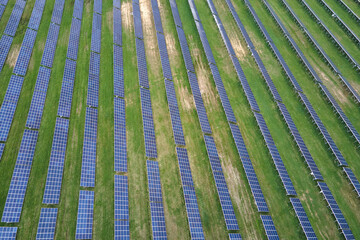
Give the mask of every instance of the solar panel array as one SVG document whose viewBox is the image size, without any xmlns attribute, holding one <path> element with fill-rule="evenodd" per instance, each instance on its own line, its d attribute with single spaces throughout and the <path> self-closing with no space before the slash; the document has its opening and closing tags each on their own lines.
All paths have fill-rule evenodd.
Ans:
<svg viewBox="0 0 360 240">
<path fill-rule="evenodd" d="M 290 201 L 295 211 L 297 217 L 300 222 L 302 228 L 304 232 L 307 239 L 309 240 L 313 240 L 317 239 L 317 238 L 313 229 L 308 218 L 302 205 L 299 199 L 297 198 L 290 198 Z"/>
<path fill-rule="evenodd" d="M 6 5 L 0 4 L 0 21 L 2 17 L 6 7 Z"/>
<path fill-rule="evenodd" d="M 57 118 L 56 121 L 55 127 L 50 158 L 46 182 L 43 198 L 43 204 L 59 204 L 60 195 L 62 182 L 63 172 L 65 157 L 67 142 L 68 133 L 69 121 L 68 119 L 61 118 Z"/>
<path fill-rule="evenodd" d="M 269 240 L 278 240 L 280 239 L 277 233 L 275 226 L 271 217 L 272 216 L 266 215 L 261 215 L 261 218 L 263 225 L 264 226 L 266 235 Z"/>
<path fill-rule="evenodd" d="M 39 222 L 37 232 L 36 239 L 39 240 L 49 240 L 54 239 L 55 233 L 56 221 L 58 212 L 58 208 L 42 208 L 41 210 Z"/>
<path fill-rule="evenodd" d="M 12 45 L 13 37 L 14 37 L 18 27 L 21 18 L 26 4 L 26 0 L 17 0 L 15 4 L 3 34 L 1 39 L 0 42 L 0 73 L 2 70 L 4 65 L 11 46 Z"/>
<path fill-rule="evenodd" d="M 330 190 L 325 182 L 318 182 L 318 185 L 321 191 L 320 191 L 323 195 L 325 199 L 329 206 L 329 207 L 333 214 L 339 227 L 339 229 L 342 233 L 344 235 L 345 239 L 355 239 L 348 225 L 346 220 L 341 211 L 337 203 Z"/>
<path fill-rule="evenodd" d="M 360 18 L 347 6 L 345 2 L 341 0 L 337 0 L 337 1 L 341 6 L 342 7 L 348 12 L 351 17 L 357 21 L 357 23 L 360 23 Z"/>
<path fill-rule="evenodd" d="M 114 93 L 114 169 L 116 172 L 127 173 L 127 154 L 126 131 L 126 118 L 124 94 L 124 74 L 123 65 L 122 42 L 121 10 L 121 0 L 113 0 L 113 48 L 114 52 L 113 61 Z M 115 175 L 114 177 L 115 181 L 115 191 L 114 195 L 115 201 L 114 205 L 115 211 L 114 219 L 115 223 L 114 235 L 115 239 L 130 239 L 128 190 L 128 178 L 124 175 Z"/>
<path fill-rule="evenodd" d="M 306 11 L 310 14 L 311 17 L 315 19 L 316 22 L 326 34 L 332 41 L 340 50 L 343 54 L 345 54 L 347 58 L 353 65 L 357 70 L 360 70 L 360 65 L 351 55 L 340 42 L 333 34 L 328 28 L 320 19 L 311 8 L 307 3 L 306 1 L 302 0 L 300 0 L 300 3 L 304 6 Z"/>
<path fill-rule="evenodd" d="M 73 88 L 75 79 L 76 67 L 76 61 L 74 61 L 70 59 L 66 59 L 64 72 L 61 90 L 59 103 L 57 115 L 61 117 L 64 117 L 69 118 L 71 113 L 71 107 L 73 92 Z"/>
<path fill-rule="evenodd" d="M 351 183 L 351 184 L 354 188 L 354 190 L 359 198 L 360 196 L 360 184 L 358 180 L 353 172 L 350 168 L 344 167 L 343 170 L 345 173 L 347 177 Z"/>
<path fill-rule="evenodd" d="M 360 40 L 359 38 L 347 25 L 332 9 L 326 2 L 322 0 L 318 0 L 323 7 L 324 7 L 326 11 L 330 13 L 332 18 L 336 21 L 339 25 L 346 33 L 355 43 L 355 44 L 360 45 Z"/>
<path fill-rule="evenodd" d="M 266 0 L 263 0 L 264 3 L 269 11 L 280 27 L 282 29 L 283 33 L 290 43 L 306 67 L 313 77 L 314 81 L 315 79 L 316 84 L 318 84 L 324 95 L 331 104 L 344 123 L 347 128 L 348 128 L 352 135 L 356 140 L 359 145 L 360 143 L 360 135 L 346 115 L 336 101 L 332 95 L 328 90 L 325 85 L 323 85 L 321 80 L 309 62 L 290 35 L 283 24 Z"/>
<path fill-rule="evenodd" d="M 16 238 L 16 236 L 18 228 L 16 227 L 0 227 L 0 240 L 15 240 Z"/>
<path fill-rule="evenodd" d="M 150 208 L 151 213 L 152 233 L 154 239 L 166 239 L 167 236 L 166 231 L 164 211 L 163 207 L 162 198 L 162 193 L 161 189 L 160 176 L 158 162 L 149 160 L 146 160 L 147 166 L 148 184 L 149 188 Z"/>
<path fill-rule="evenodd" d="M 203 135 L 205 142 L 209 159 L 219 198 L 226 224 L 228 230 L 239 230 L 239 228 L 235 214 L 230 197 L 230 196 L 221 165 L 214 140 L 211 135 L 212 133 L 201 94 L 199 87 L 192 60 L 185 34 L 181 26 L 182 26 L 175 0 L 170 0 L 171 9 L 176 26 L 178 38 L 180 42 L 181 49 L 187 72 L 198 115 L 198 118 L 204 135 Z"/>
<path fill-rule="evenodd" d="M 10 223 L 15 223 L 19 222 L 20 217 L 27 187 L 30 173 L 38 135 L 38 132 L 36 131 L 26 129 L 24 132 L 19 151 L 15 166 L 12 177 L 2 217 L 1 222 Z"/>
<path fill-rule="evenodd" d="M 301 29 L 302 29 L 306 36 L 310 41 L 316 48 L 318 52 L 329 66 L 331 67 L 334 72 L 352 95 L 354 98 L 356 102 L 360 103 L 360 96 L 352 86 L 342 74 L 341 72 L 326 53 L 325 51 L 315 39 L 308 30 L 305 26 L 293 11 L 289 5 L 285 0 L 282 0 L 282 2 L 285 7 L 289 12 L 292 17 Z"/>
<path fill-rule="evenodd" d="M 227 117 L 228 123 L 230 127 L 232 134 L 234 140 L 248 180 L 256 204 L 259 212 L 269 212 L 266 202 L 253 167 L 251 160 L 249 156 L 244 142 L 242 136 L 232 109 L 225 89 L 218 69 L 210 46 L 208 41 L 200 18 L 198 15 L 197 10 L 195 4 L 192 0 L 189 0 L 190 8 L 193 14 L 198 32 L 212 73 L 223 107 L 225 113 Z M 214 6 L 210 4 L 212 11 L 217 12 Z"/>
<path fill-rule="evenodd" d="M 93 214 L 94 208 L 94 191 L 90 191 L 80 190 L 79 197 L 79 201 L 77 217 L 76 232 L 75 238 L 78 239 L 92 239 Z"/>
<path fill-rule="evenodd" d="M 306 97 L 302 92 L 297 92 L 301 100 L 304 104 L 306 108 L 309 112 L 318 128 L 319 128 L 330 147 L 334 154 L 337 158 L 339 165 L 347 165 L 341 154 L 325 128 L 316 113 L 309 101 Z M 271 41 L 269 44 L 271 48 L 276 54 L 277 58 L 280 62 L 284 62 L 283 66 L 286 65 L 281 55 L 274 44 Z M 317 182 L 318 186 L 326 188 L 329 199 L 330 197 L 331 199 L 332 195 L 325 182 Z M 251 6 L 250 3 L 246 3 L 249 8 L 254 18 L 254 19 L 258 19 L 257 22 L 260 21 L 254 11 L 250 9 Z M 288 75 L 292 74 L 289 68 L 284 68 L 285 72 L 289 72 Z M 346 233 L 350 236 L 352 236 L 350 229 L 346 229 Z M 339 211 L 336 210 L 335 212 L 341 212 L 336 203 L 335 201 L 336 206 Z M 266 29 L 262 29 L 261 28 L 262 32 L 266 32 Z M 295 77 L 292 81 L 296 81 Z M 293 84 L 295 88 L 295 86 L 297 85 Z M 299 218 L 300 222 L 302 221 Z M 333 214 L 334 212 L 332 208 Z M 344 218 L 343 221 L 345 221 L 346 222 Z"/>
</svg>

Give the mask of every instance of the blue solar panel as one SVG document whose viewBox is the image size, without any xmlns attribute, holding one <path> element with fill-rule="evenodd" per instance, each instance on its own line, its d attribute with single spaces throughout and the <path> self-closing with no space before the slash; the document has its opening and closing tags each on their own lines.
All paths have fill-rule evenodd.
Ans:
<svg viewBox="0 0 360 240">
<path fill-rule="evenodd" d="M 60 25 L 61 23 L 65 0 L 55 0 L 55 3 L 52 15 L 51 22 Z"/>
<path fill-rule="evenodd" d="M 121 0 L 113 0 L 113 6 L 116 8 L 120 9 L 121 7 Z"/>
<path fill-rule="evenodd" d="M 290 201 L 300 222 L 302 228 L 305 235 L 307 239 L 311 239 L 313 240 L 317 239 L 317 238 L 309 220 L 303 207 L 299 199 L 295 198 L 290 198 Z"/>
<path fill-rule="evenodd" d="M 94 75 L 99 76 L 100 68 L 100 54 L 93 52 L 91 52 L 90 57 L 90 62 L 89 73 Z"/>
<path fill-rule="evenodd" d="M 232 240 L 241 240 L 242 239 L 240 234 L 238 233 L 229 233 L 229 239 Z"/>
<path fill-rule="evenodd" d="M 14 240 L 16 239 L 17 229 L 19 228 L 15 227 L 0 227 L 0 240 Z"/>
<path fill-rule="evenodd" d="M 26 1 L 22 0 L 17 0 L 14 7 L 7 24 L 5 30 L 4 29 L 4 34 L 14 37 L 16 32 L 25 7 Z"/>
<path fill-rule="evenodd" d="M 76 62 L 72 60 L 68 59 L 66 59 L 62 85 L 60 96 L 58 111 L 58 116 L 70 117 L 71 105 L 72 102 L 73 86 L 75 78 L 76 66 Z"/>
<path fill-rule="evenodd" d="M 127 154 L 126 139 L 125 106 L 125 101 L 122 99 L 118 98 L 114 98 L 114 139 L 115 137 L 114 144 L 114 170 L 118 172 L 127 172 Z"/>
<path fill-rule="evenodd" d="M 81 20 L 82 19 L 83 9 L 83 0 L 75 0 L 74 6 L 73 17 Z"/>
<path fill-rule="evenodd" d="M 34 45 L 37 33 L 36 31 L 28 28 L 25 33 L 24 40 L 23 38 L 22 46 L 28 47 L 28 48 L 32 49 Z"/>
<path fill-rule="evenodd" d="M 73 17 L 72 21 L 70 33 L 68 49 L 67 53 L 67 57 L 74 60 L 77 60 L 78 50 L 79 41 L 80 37 L 81 25 L 81 20 L 74 18 Z"/>
<path fill-rule="evenodd" d="M 97 128 L 97 109 L 86 107 L 85 129 L 84 138 L 83 151 L 82 160 L 81 179 L 80 186 L 85 187 L 95 187 L 95 177 L 96 155 L 96 150 Z"/>
<path fill-rule="evenodd" d="M 60 198 L 61 188 L 63 173 L 64 164 L 68 133 L 69 121 L 68 119 L 61 118 L 57 118 L 56 121 L 54 134 L 48 170 L 47 177 L 43 199 L 43 204 L 58 204 Z"/>
<path fill-rule="evenodd" d="M 2 17 L 5 10 L 6 6 L 2 5 L 0 5 L 0 21 Z"/>
<path fill-rule="evenodd" d="M 9 51 L 13 40 L 13 37 L 6 35 L 2 35 L 0 42 L 0 72 L 1 72 L 4 65 Z"/>
<path fill-rule="evenodd" d="M 36 131 L 26 129 L 24 132 L 19 151 L 10 185 L 4 209 L 3 211 L 2 222 L 11 223 L 15 223 L 19 222 L 20 217 L 27 186 L 32 164 L 32 162 L 38 135 L 38 132 Z"/>
<path fill-rule="evenodd" d="M 133 3 L 133 12 L 134 24 L 135 36 L 140 39 L 143 39 L 143 34 L 142 23 L 141 18 L 140 9 L 139 5 L 134 2 Z"/>
<path fill-rule="evenodd" d="M 114 95 L 120 97 L 124 97 L 124 75 L 123 62 L 122 47 L 115 45 L 113 45 L 114 51 L 114 66 L 113 64 L 114 70 L 113 76 L 114 78 Z"/>
<path fill-rule="evenodd" d="M 29 64 L 32 53 L 32 49 L 22 46 L 15 65 L 14 70 L 13 68 L 13 73 L 18 75 L 25 76 L 27 71 L 28 65 Z"/>
<path fill-rule="evenodd" d="M 44 8 L 45 2 L 46 1 L 41 0 L 37 0 L 35 3 L 28 25 L 29 28 L 33 29 L 38 30 L 41 20 Z"/>
<path fill-rule="evenodd" d="M 149 189 L 150 205 L 151 217 L 152 229 L 153 239 L 166 239 L 166 230 L 164 212 L 162 201 L 162 194 L 161 189 L 159 169 L 158 162 L 147 160 L 147 170 Z"/>
<path fill-rule="evenodd" d="M 3 152 L 4 152 L 5 144 L 4 143 L 0 143 L 0 160 L 1 160 Z"/>
<path fill-rule="evenodd" d="M 143 40 L 136 38 L 136 47 L 137 59 L 138 73 L 139 81 L 139 85 L 145 88 L 149 88 L 148 74 L 147 70 L 147 66 L 145 53 L 145 49 Z"/>
<path fill-rule="evenodd" d="M 129 225 L 129 221 L 127 220 L 125 221 L 115 220 L 115 226 L 114 239 L 117 240 L 130 240 L 130 234 Z"/>
<path fill-rule="evenodd" d="M 146 89 L 140 88 L 141 98 L 142 112 L 143 124 L 144 132 L 145 144 L 146 156 L 150 158 L 156 158 L 157 156 L 157 151 L 155 135 L 154 122 L 153 123 L 152 111 L 150 95 L 150 91 Z"/>
<path fill-rule="evenodd" d="M 54 239 L 55 233 L 56 222 L 58 210 L 57 208 L 42 208 L 41 210 L 39 222 L 37 232 L 36 239 L 39 240 L 49 240 Z"/>
<path fill-rule="evenodd" d="M 93 51 L 99 53 L 100 53 L 101 45 L 101 15 L 94 13 L 93 16 L 92 30 L 91 45 L 91 51 Z M 100 1 L 102 0 L 97 0 Z"/>
<path fill-rule="evenodd" d="M 122 45 L 122 29 L 121 22 L 122 24 L 121 17 L 121 12 L 120 8 L 114 8 L 113 11 L 113 40 L 114 44 L 116 44 L 120 46 Z M 120 2 L 119 0 L 119 4 L 120 6 Z M 114 2 L 115 4 L 115 1 Z"/>
<path fill-rule="evenodd" d="M 51 68 L 53 64 L 53 60 L 54 58 L 56 48 L 60 26 L 52 23 L 50 23 L 50 25 L 44 50 L 41 62 L 41 65 Z"/>
<path fill-rule="evenodd" d="M 170 4 L 173 16 L 174 21 L 176 25 L 182 28 L 182 24 L 180 18 L 179 13 L 177 9 L 177 5 L 175 0 L 170 0 Z"/>
<path fill-rule="evenodd" d="M 87 101 L 87 105 L 93 107 L 98 107 L 98 102 L 99 84 L 99 76 L 89 74 L 88 83 Z"/>
<path fill-rule="evenodd" d="M 75 238 L 78 239 L 92 239 L 93 214 L 94 206 L 94 191 L 88 191 L 80 190 L 79 199 L 78 211 L 77 218 L 76 233 Z"/>
<path fill-rule="evenodd" d="M 349 168 L 344 167 L 343 169 L 347 177 L 351 183 L 351 184 L 354 188 L 354 192 L 355 191 L 358 197 L 360 197 L 360 184 L 358 180 L 352 170 Z"/>
<path fill-rule="evenodd" d="M 261 215 L 261 219 L 266 233 L 267 238 L 270 240 L 278 240 L 280 239 L 278 235 L 272 219 L 270 215 Z"/>
<path fill-rule="evenodd" d="M 115 190 L 114 202 L 115 200 L 114 207 L 115 216 L 114 219 L 117 220 L 129 220 L 129 211 L 128 190 L 128 183 L 127 176 L 119 175 L 115 175 Z"/>
<path fill-rule="evenodd" d="M 94 12 L 99 13 L 97 14 L 102 14 L 102 0 L 94 0 Z"/>
</svg>

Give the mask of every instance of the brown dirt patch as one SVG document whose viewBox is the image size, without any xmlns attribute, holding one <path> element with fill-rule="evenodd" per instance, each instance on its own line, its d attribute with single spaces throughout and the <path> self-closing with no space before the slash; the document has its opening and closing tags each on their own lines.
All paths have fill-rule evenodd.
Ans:
<svg viewBox="0 0 360 240">
<path fill-rule="evenodd" d="M 319 74 L 321 78 L 324 82 L 328 88 L 330 92 L 334 95 L 335 95 L 334 97 L 342 103 L 344 103 L 349 104 L 349 100 L 345 92 L 344 94 L 344 89 L 340 86 L 336 86 L 334 82 L 325 75 L 322 71 L 318 71 Z"/>
<path fill-rule="evenodd" d="M 6 62 L 7 62 L 12 69 L 15 65 L 20 51 L 20 44 L 15 44 L 12 49 L 9 54 Z"/>
<path fill-rule="evenodd" d="M 245 45 L 244 47 L 241 42 L 239 37 L 233 32 L 228 32 L 228 35 L 235 52 L 238 59 L 242 61 L 244 60 L 247 54 L 246 53 Z"/>
<path fill-rule="evenodd" d="M 124 2 L 126 3 L 122 3 L 121 8 L 122 21 L 123 25 L 126 30 L 131 30 L 133 25 L 132 18 L 132 7 L 131 2 Z"/>
<path fill-rule="evenodd" d="M 182 87 L 178 88 L 179 90 L 179 95 L 181 103 L 181 104 L 186 111 L 188 111 L 194 109 L 195 109 L 195 105 L 192 96 L 189 91 L 185 87 L 181 86 Z"/>
</svg>

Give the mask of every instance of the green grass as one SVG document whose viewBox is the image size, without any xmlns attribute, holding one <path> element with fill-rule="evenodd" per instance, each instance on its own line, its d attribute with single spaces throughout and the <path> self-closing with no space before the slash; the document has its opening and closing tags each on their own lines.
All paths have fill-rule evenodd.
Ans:
<svg viewBox="0 0 360 240">
<path fill-rule="evenodd" d="M 195 0 L 196 5 L 221 75 L 222 79 L 271 213 L 281 239 L 305 239 L 249 106 L 206 1 Z M 318 237 L 324 239 L 342 239 L 334 220 L 304 162 L 241 35 L 224 1 L 214 0 L 215 5 L 236 52 L 252 90 L 290 176 Z M 176 1 L 189 45 L 203 98 L 242 236 L 246 239 L 266 239 L 264 231 L 212 77 L 187 0 Z M 177 36 L 169 1 L 159 0 L 159 4 L 185 137 L 202 222 L 206 239 L 227 239 L 227 231 L 206 150 Z M 167 232 L 170 239 L 190 239 L 188 223 L 162 73 L 150 1 L 141 1 L 140 6 L 142 17 L 154 119 Z M 152 235 L 148 194 L 145 148 L 143 135 L 132 10 L 132 0 L 122 1 L 123 48 L 127 131 L 130 229 L 132 239 L 150 239 Z M 341 169 L 337 167 L 330 152 L 297 97 L 287 79 L 256 26 L 243 1 L 237 0 L 233 3 L 294 121 L 356 237 L 360 237 L 360 206 Z M 114 186 L 113 96 L 112 1 L 103 1 L 101 62 L 99 96 L 96 179 L 93 233 L 94 239 L 112 239 L 114 235 Z M 55 239 L 73 239 L 75 235 L 82 155 L 91 36 L 93 0 L 85 0 L 69 131 L 60 204 L 52 207 L 59 207 Z M 74 0 L 66 0 L 55 57 L 36 149 L 22 213 L 19 224 L 0 224 L 2 226 L 19 226 L 18 239 L 34 239 L 36 234 L 44 190 L 67 50 Z M 360 178 L 360 153 L 343 124 L 336 116 L 309 75 L 261 2 L 252 0 L 253 5 L 275 43 L 357 177 Z M 0 188 L 0 216 L 3 210 L 17 156 L 48 31 L 54 0 L 47 0 L 28 71 L 26 76 L 10 133 L 0 165 L 0 181 L 4 187 Z M 270 3 L 317 72 L 325 78 L 324 82 L 358 131 L 360 131 L 360 111 L 336 77 L 324 63 L 278 0 L 271 0 Z M 297 1 L 289 1 L 290 5 L 316 39 L 351 83 L 360 91 L 358 75 Z M 35 0 L 28 0 L 27 4 L 5 66 L 0 75 L 1 85 L 7 86 L 20 48 Z M 358 61 L 357 48 L 315 0 L 308 2 Z M 356 34 L 360 28 L 334 0 L 328 1 L 331 6 Z M 0 33 L 4 30 L 15 2 L 10 1 L 1 20 Z M 6 87 L 1 87 L 0 100 L 4 98 Z M 358 6 L 350 1 L 345 1 L 353 10 Z"/>
</svg>

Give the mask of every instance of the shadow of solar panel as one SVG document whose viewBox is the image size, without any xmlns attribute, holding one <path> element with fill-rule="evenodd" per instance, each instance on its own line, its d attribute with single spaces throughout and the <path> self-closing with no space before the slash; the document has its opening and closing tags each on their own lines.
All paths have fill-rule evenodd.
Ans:
<svg viewBox="0 0 360 240">
<path fill-rule="evenodd" d="M 0 72 L 1 72 L 7 57 L 9 51 L 12 44 L 13 38 L 13 37 L 3 34 L 0 41 Z"/>
<path fill-rule="evenodd" d="M 7 240 L 14 240 L 16 239 L 17 229 L 19 228 L 15 227 L 0 227 L 0 239 Z"/>
<path fill-rule="evenodd" d="M 60 25 L 61 23 L 65 0 L 55 0 L 55 3 L 52 15 L 51 22 Z"/>
<path fill-rule="evenodd" d="M 25 129 L 22 139 L 19 151 L 10 185 L 1 221 L 8 223 L 15 223 L 19 222 L 20 217 L 27 186 L 32 164 L 32 162 L 38 135 L 38 132 L 36 131 Z"/>
<path fill-rule="evenodd" d="M 127 157 L 126 136 L 125 112 L 125 101 L 122 99 L 118 98 L 114 98 L 114 154 L 114 170 L 118 172 L 127 172 Z"/>
<path fill-rule="evenodd" d="M 78 18 L 73 18 L 72 21 L 70 33 L 68 49 L 67 53 L 67 57 L 74 60 L 77 60 L 78 50 L 79 40 L 80 36 L 81 24 L 81 20 L 77 19 Z M 81 0 L 76 0 L 79 1 L 83 1 Z M 74 9 L 76 7 L 75 5 Z"/>
<path fill-rule="evenodd" d="M 14 37 L 18 27 L 26 2 L 27 1 L 21 0 L 17 0 L 14 7 L 7 24 L 5 30 L 4 29 L 4 34 Z"/>
<path fill-rule="evenodd" d="M 114 6 L 113 11 L 113 40 L 114 44 L 116 44 L 122 46 L 122 35 L 121 16 L 121 12 L 120 8 L 115 8 Z M 115 5 L 115 2 L 114 3 Z M 120 3 L 119 4 L 120 6 Z"/>
<path fill-rule="evenodd" d="M 25 76 L 27 71 L 28 65 L 31 57 L 32 51 L 32 47 L 31 49 L 26 47 L 22 46 L 16 62 L 15 66 L 13 70 L 13 73 L 18 75 Z"/>
<path fill-rule="evenodd" d="M 270 215 L 261 215 L 261 218 L 263 225 L 264 226 L 266 235 L 269 240 L 275 240 L 280 239 L 278 235 L 275 227 L 274 224 Z"/>
<path fill-rule="evenodd" d="M 125 221 L 115 220 L 115 226 L 114 239 L 117 240 L 130 240 L 130 234 L 129 225 L 129 221 Z"/>
<path fill-rule="evenodd" d="M 313 229 L 308 218 L 304 209 L 299 199 L 295 198 L 290 198 L 290 201 L 295 211 L 297 217 L 300 222 L 300 224 L 307 239 L 313 239 L 313 240 L 317 239 L 317 238 Z"/>
<path fill-rule="evenodd" d="M 82 19 L 83 9 L 83 0 L 75 0 L 74 6 L 73 17 L 74 17 L 81 20 Z"/>
<path fill-rule="evenodd" d="M 50 23 L 49 31 L 48 33 L 46 42 L 42 58 L 41 63 L 41 65 L 51 68 L 53 64 L 53 61 L 55 53 L 58 37 L 60 26 L 56 25 L 57 24 Z"/>
<path fill-rule="evenodd" d="M 127 176 L 119 175 L 115 175 L 115 192 L 114 201 L 115 220 L 129 220 L 129 216 L 128 189 L 128 183 Z"/>
<path fill-rule="evenodd" d="M 58 204 L 60 196 L 62 180 L 64 163 L 66 147 L 67 143 L 68 132 L 69 120 L 62 118 L 57 118 L 55 128 L 49 164 L 46 183 L 43 198 L 43 204 Z"/>
<path fill-rule="evenodd" d="M 39 222 L 37 232 L 36 238 L 37 240 L 50 239 L 54 239 L 55 233 L 56 222 L 58 210 L 57 208 L 42 208 L 41 210 Z"/>
<path fill-rule="evenodd" d="M 78 239 L 92 239 L 92 229 L 93 221 L 94 199 L 94 192 L 92 191 L 88 191 L 80 190 L 79 199 L 78 211 L 77 218 L 76 233 L 75 238 Z"/>
</svg>

